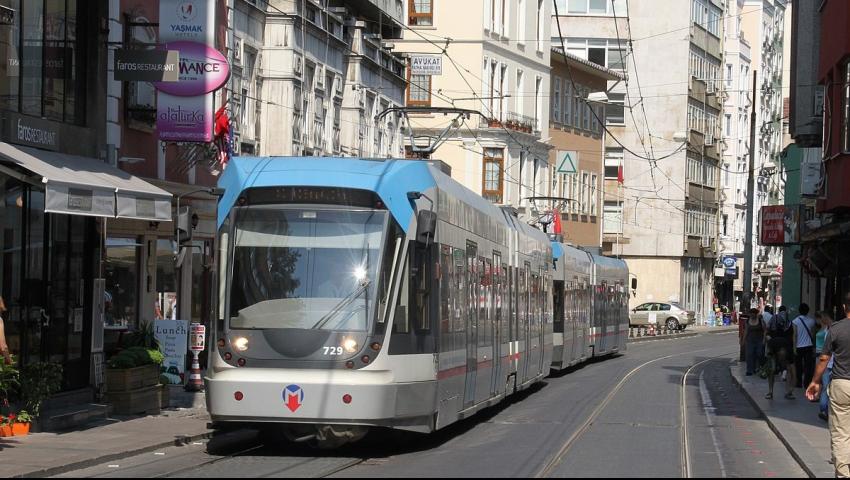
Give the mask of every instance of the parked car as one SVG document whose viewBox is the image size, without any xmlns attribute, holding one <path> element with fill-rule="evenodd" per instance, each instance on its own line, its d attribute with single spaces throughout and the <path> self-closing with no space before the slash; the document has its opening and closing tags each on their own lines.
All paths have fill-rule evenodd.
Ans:
<svg viewBox="0 0 850 480">
<path fill-rule="evenodd" d="M 666 325 L 669 330 L 683 330 L 689 325 L 694 324 L 695 314 L 693 311 L 687 311 L 677 303 L 669 302 L 664 303 L 660 302 L 649 302 L 638 306 L 631 311 L 630 316 L 630 325 L 635 326 L 644 326 L 653 323 L 657 325 Z M 654 322 L 649 321 L 654 318 Z"/>
</svg>

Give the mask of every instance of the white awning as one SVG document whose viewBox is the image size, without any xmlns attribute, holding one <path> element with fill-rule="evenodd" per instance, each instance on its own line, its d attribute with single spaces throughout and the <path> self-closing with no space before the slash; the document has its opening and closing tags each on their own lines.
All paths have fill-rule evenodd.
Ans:
<svg viewBox="0 0 850 480">
<path fill-rule="evenodd" d="M 0 162 L 17 165 L 41 177 L 45 190 L 45 212 L 116 218 L 125 218 L 155 221 L 171 221 L 171 194 L 139 178 L 96 159 L 42 150 L 0 142 Z"/>
</svg>

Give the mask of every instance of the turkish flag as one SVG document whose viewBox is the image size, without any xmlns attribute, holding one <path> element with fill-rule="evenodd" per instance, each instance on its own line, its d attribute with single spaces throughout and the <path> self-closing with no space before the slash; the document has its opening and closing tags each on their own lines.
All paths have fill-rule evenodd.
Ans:
<svg viewBox="0 0 850 480">
<path fill-rule="evenodd" d="M 561 214 L 559 210 L 555 209 L 553 213 L 553 232 L 556 234 L 561 234 L 562 232 L 561 218 Z"/>
<path fill-rule="evenodd" d="M 618 166 L 618 170 L 617 179 L 618 183 L 623 184 L 624 182 L 624 175 L 623 168 L 622 164 Z"/>
</svg>

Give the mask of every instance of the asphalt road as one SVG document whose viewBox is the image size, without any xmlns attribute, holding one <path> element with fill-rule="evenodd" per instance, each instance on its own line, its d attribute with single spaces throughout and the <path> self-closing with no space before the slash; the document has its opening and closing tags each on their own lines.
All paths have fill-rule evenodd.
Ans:
<svg viewBox="0 0 850 480">
<path fill-rule="evenodd" d="M 626 355 L 594 361 L 551 377 L 515 398 L 429 436 L 383 431 L 372 433 L 359 443 L 330 452 L 315 451 L 301 445 L 264 443 L 254 432 L 243 430 L 186 446 L 168 448 L 64 474 L 68 477 L 144 477 L 163 476 L 220 477 L 243 476 L 288 477 L 459 477 L 595 476 L 600 477 L 804 477 L 802 470 L 732 382 L 728 367 L 738 357 L 737 336 L 735 332 L 630 344 Z"/>
</svg>

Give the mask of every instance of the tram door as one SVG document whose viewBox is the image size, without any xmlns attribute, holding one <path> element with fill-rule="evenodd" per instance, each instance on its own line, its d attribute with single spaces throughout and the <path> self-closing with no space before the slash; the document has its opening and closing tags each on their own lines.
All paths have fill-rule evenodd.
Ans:
<svg viewBox="0 0 850 480">
<path fill-rule="evenodd" d="M 523 289 L 521 293 L 521 313 L 523 321 L 522 333 L 525 350 L 525 359 L 523 371 L 523 381 L 529 380 L 529 365 L 536 365 L 536 349 L 533 343 L 532 326 L 534 319 L 534 291 L 535 286 L 530 271 L 530 264 L 526 262 L 522 272 L 522 285 Z"/>
<path fill-rule="evenodd" d="M 477 246 L 471 242 L 467 242 L 466 275 L 466 291 L 467 305 L 465 322 L 466 342 L 466 376 L 464 400 L 464 409 L 472 406 L 475 402 L 478 346 L 477 348 L 479 282 L 477 278 Z"/>
<path fill-rule="evenodd" d="M 502 330 L 502 282 L 501 259 L 500 254 L 494 252 L 490 278 L 491 300 L 490 312 L 492 328 L 492 364 L 491 387 L 491 396 L 497 395 L 501 386 L 498 380 L 501 376 L 502 364 L 501 360 L 502 356 L 501 348 L 503 335 Z"/>
<path fill-rule="evenodd" d="M 608 331 L 610 324 L 609 318 L 608 297 L 608 285 L 604 280 L 601 285 L 597 290 L 598 308 L 598 313 L 601 320 L 599 343 L 599 352 L 607 352 L 609 348 L 608 335 Z"/>
<path fill-rule="evenodd" d="M 545 277 L 541 266 L 539 278 L 538 279 L 539 287 L 539 306 L 538 310 L 539 314 L 538 319 L 538 337 L 539 353 L 538 374 L 542 374 L 544 370 L 545 352 L 545 333 L 547 325 L 551 323 L 550 317 L 552 308 L 552 298 L 548 286 L 550 283 L 549 278 Z"/>
</svg>

